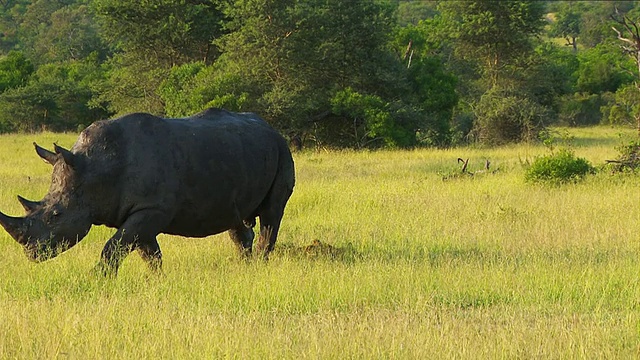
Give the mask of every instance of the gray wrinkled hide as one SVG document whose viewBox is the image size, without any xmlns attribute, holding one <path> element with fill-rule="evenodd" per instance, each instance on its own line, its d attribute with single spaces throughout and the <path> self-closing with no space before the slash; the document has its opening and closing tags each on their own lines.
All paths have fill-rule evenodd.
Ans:
<svg viewBox="0 0 640 360">
<path fill-rule="evenodd" d="M 83 131 L 69 152 L 56 146 L 56 152 L 47 154 L 54 167 L 50 190 L 42 201 L 35 204 L 23 203 L 28 212 L 19 231 L 5 227 L 26 249 L 34 260 L 42 260 L 57 255 L 56 248 L 67 249 L 80 240 L 86 233 L 91 224 L 102 224 L 119 229 L 103 249 L 100 267 L 103 271 L 116 271 L 122 258 L 132 250 L 138 250 L 154 269 L 161 266 L 161 254 L 156 239 L 156 234 L 163 233 L 192 237 L 203 237 L 229 230 L 231 238 L 245 256 L 251 254 L 255 217 L 260 218 L 260 238 L 255 248 L 266 258 L 274 246 L 285 206 L 294 188 L 294 164 L 286 142 L 280 134 L 253 113 L 233 113 L 217 109 L 209 109 L 186 119 L 164 119 L 143 113 L 127 115 L 117 119 L 96 122 Z M 49 250 L 50 255 L 45 255 L 43 250 Z"/>
</svg>

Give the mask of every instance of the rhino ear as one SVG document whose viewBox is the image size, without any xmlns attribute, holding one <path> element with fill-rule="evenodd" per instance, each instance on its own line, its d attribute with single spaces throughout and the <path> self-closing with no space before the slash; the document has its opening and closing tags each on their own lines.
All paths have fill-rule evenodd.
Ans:
<svg viewBox="0 0 640 360">
<path fill-rule="evenodd" d="M 58 158 L 56 154 L 41 147 L 34 142 L 35 149 L 37 153 L 43 160 L 51 165 L 55 164 Z"/>
<path fill-rule="evenodd" d="M 62 155 L 63 159 L 66 164 L 72 168 L 75 168 L 77 164 L 76 160 L 76 156 L 70 151 L 61 147 L 54 143 L 54 150 L 56 154 L 58 154 Z"/>
</svg>

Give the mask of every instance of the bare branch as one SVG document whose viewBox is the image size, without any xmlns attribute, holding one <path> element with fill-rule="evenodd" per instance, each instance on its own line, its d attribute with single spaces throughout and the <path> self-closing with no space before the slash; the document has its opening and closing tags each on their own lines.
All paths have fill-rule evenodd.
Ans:
<svg viewBox="0 0 640 360">
<path fill-rule="evenodd" d="M 617 33 L 617 38 L 622 41 L 626 42 L 635 46 L 636 44 L 635 42 L 627 38 L 623 37 L 620 31 L 614 27 L 612 25 L 612 29 Z"/>
<path fill-rule="evenodd" d="M 638 67 L 638 72 L 637 76 L 640 75 L 640 27 L 638 22 L 632 20 L 625 15 L 621 15 L 616 5 L 615 12 L 617 16 L 610 15 L 611 19 L 617 23 L 623 26 L 630 35 L 631 38 L 624 37 L 621 31 L 620 31 L 614 26 L 611 27 L 616 33 L 619 40 L 627 44 L 627 46 L 623 45 L 621 46 L 622 50 L 633 57 Z M 637 117 L 637 125 L 638 131 L 640 134 L 640 116 Z"/>
<path fill-rule="evenodd" d="M 467 172 L 466 170 L 468 165 L 469 159 L 463 160 L 465 159 L 459 158 L 458 159 L 458 163 L 463 163 L 463 166 L 461 170 L 462 173 L 466 173 Z"/>
<path fill-rule="evenodd" d="M 626 28 L 629 33 L 633 36 L 634 33 L 633 32 L 628 23 L 628 20 L 626 16 L 623 16 L 621 24 Z"/>
<path fill-rule="evenodd" d="M 413 41 L 414 40 L 410 39 L 407 47 L 403 57 L 403 60 L 406 60 L 409 55 L 409 54 L 412 49 Z"/>
<path fill-rule="evenodd" d="M 637 23 L 625 15 L 622 17 L 622 21 L 617 21 L 620 23 L 624 25 L 625 27 L 634 38 L 639 38 L 640 36 L 640 32 L 638 28 Z M 635 31 L 631 29 L 631 25 L 635 30 Z"/>
</svg>

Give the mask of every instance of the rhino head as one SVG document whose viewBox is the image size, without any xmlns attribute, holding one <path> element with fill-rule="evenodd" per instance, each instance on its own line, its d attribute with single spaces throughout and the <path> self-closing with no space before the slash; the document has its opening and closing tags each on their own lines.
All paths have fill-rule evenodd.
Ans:
<svg viewBox="0 0 640 360">
<path fill-rule="evenodd" d="M 51 185 L 48 194 L 40 201 L 30 201 L 18 195 L 18 199 L 28 214 L 24 217 L 15 217 L 6 215 L 0 212 L 0 225 L 19 243 L 24 247 L 27 257 L 33 261 L 40 262 L 54 257 L 78 243 L 88 232 L 92 225 L 90 215 L 82 201 L 81 174 L 84 165 L 83 158 L 57 145 L 53 145 L 55 152 L 48 151 L 34 143 L 38 155 L 46 162 L 54 166 Z"/>
</svg>

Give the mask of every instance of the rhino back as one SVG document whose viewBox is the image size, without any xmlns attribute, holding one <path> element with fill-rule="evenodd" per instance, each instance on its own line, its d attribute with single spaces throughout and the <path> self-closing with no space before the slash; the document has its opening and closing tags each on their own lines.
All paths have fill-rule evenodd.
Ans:
<svg viewBox="0 0 640 360">
<path fill-rule="evenodd" d="M 133 114 L 117 119 L 97 123 L 86 129 L 72 150 L 87 155 L 87 195 L 96 223 L 119 227 L 129 215 L 142 210 L 156 210 L 166 214 L 167 224 L 162 232 L 187 236 L 205 236 L 225 231 L 255 213 L 267 195 L 278 172 L 280 156 L 287 142 L 273 129 L 253 114 L 237 114 L 219 110 L 209 110 L 190 118 L 180 119 L 163 119 L 147 114 Z"/>
</svg>

